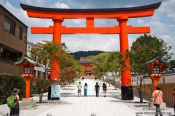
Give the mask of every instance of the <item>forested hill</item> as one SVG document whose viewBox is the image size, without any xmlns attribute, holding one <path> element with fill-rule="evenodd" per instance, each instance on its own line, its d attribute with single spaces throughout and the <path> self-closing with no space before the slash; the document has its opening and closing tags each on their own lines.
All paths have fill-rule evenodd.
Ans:
<svg viewBox="0 0 175 116">
<path fill-rule="evenodd" d="M 104 52 L 105 51 L 79 51 L 77 52 L 71 53 L 71 56 L 72 54 L 75 58 L 75 59 L 79 60 L 81 56 L 82 57 L 94 56 Z"/>
</svg>

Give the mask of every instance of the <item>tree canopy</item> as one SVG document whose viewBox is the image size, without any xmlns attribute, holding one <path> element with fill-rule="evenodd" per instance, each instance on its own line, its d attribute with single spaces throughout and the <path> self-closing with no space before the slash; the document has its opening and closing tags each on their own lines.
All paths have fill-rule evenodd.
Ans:
<svg viewBox="0 0 175 116">
<path fill-rule="evenodd" d="M 73 58 L 68 52 L 66 47 L 65 44 L 63 44 L 61 45 L 46 41 L 43 43 L 39 43 L 34 45 L 32 51 L 32 57 L 34 57 L 38 63 L 39 63 L 45 66 L 43 68 L 45 71 L 46 74 L 50 68 L 50 63 L 52 59 L 58 60 L 60 63 L 61 72 L 61 76 L 60 81 L 64 83 L 64 82 L 71 81 L 75 78 L 80 76 L 82 70 L 80 64 L 80 63 Z"/>
<path fill-rule="evenodd" d="M 117 75 L 120 71 L 121 62 L 121 58 L 119 57 L 121 57 L 119 52 L 104 52 L 106 53 L 102 53 L 93 57 L 93 59 L 95 62 L 95 63 L 92 69 L 94 74 L 98 77 L 102 77 L 104 75 L 109 72 L 114 73 L 112 74 L 116 76 L 116 73 Z"/>
<path fill-rule="evenodd" d="M 171 58 L 172 53 L 169 53 L 171 46 L 167 46 L 167 42 L 166 44 L 165 41 L 161 39 L 158 39 L 157 37 L 145 34 L 141 36 L 137 38 L 138 39 L 134 42 L 133 43 L 131 47 L 130 54 L 131 61 L 132 71 L 135 72 L 143 74 L 147 72 L 147 70 L 145 64 L 148 61 L 156 57 L 162 58 L 162 59 L 166 61 Z"/>
<path fill-rule="evenodd" d="M 168 64 L 169 64 L 169 70 L 170 70 L 174 71 L 175 69 L 175 60 L 170 60 Z"/>
<path fill-rule="evenodd" d="M 71 55 L 73 55 L 75 59 L 79 60 L 81 56 L 82 57 L 85 57 L 97 55 L 101 53 L 103 53 L 103 51 L 79 51 L 77 52 L 71 53 Z"/>
</svg>

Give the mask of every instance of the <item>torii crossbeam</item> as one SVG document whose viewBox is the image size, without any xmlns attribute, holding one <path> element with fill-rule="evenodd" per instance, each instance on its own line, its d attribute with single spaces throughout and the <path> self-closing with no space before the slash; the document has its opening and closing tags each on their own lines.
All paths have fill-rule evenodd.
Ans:
<svg viewBox="0 0 175 116">
<path fill-rule="evenodd" d="M 124 58 L 126 53 L 129 48 L 128 41 L 128 34 L 133 34 L 148 33 L 150 32 L 150 28 L 149 26 L 139 27 L 133 27 L 129 25 L 127 25 L 127 22 L 129 18 L 135 18 L 152 16 L 154 13 L 155 9 L 156 9 L 160 6 L 161 2 L 157 3 L 156 3 L 144 6 L 125 8 L 119 8 L 97 9 L 66 9 L 48 8 L 36 7 L 23 4 L 21 4 L 21 7 L 25 10 L 26 10 L 29 17 L 37 18 L 41 18 L 52 19 L 54 23 L 54 25 L 53 26 L 45 27 L 32 27 L 30 31 L 34 34 L 52 34 L 53 36 L 53 42 L 56 43 L 61 44 L 61 35 L 64 34 L 76 34 L 78 33 L 83 34 L 81 33 L 88 34 L 119 34 L 120 36 L 120 51 Z M 122 97 L 123 100 L 132 100 L 133 98 L 133 91 L 131 81 L 131 74 L 130 70 L 127 69 L 130 68 L 130 62 L 129 58 L 125 60 L 125 65 L 129 68 L 123 68 L 121 69 L 122 73 L 122 85 L 121 89 Z M 95 27 L 94 24 L 94 20 L 95 18 L 102 19 L 102 18 L 111 19 L 115 19 L 119 22 L 119 26 L 109 27 Z M 80 19 L 78 18 L 82 18 L 86 19 L 86 27 L 68 27 L 62 26 L 62 22 L 66 19 Z M 60 78 L 60 63 L 52 59 L 51 64 L 51 70 L 50 79 Z"/>
</svg>

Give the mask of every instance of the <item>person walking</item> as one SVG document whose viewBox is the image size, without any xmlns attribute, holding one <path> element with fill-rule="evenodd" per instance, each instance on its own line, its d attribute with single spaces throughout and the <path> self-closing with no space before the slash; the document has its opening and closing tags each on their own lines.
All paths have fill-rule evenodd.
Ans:
<svg viewBox="0 0 175 116">
<path fill-rule="evenodd" d="M 20 90 L 16 88 L 14 88 L 12 92 L 12 95 L 9 97 L 13 97 L 15 105 L 14 107 L 10 108 L 10 116 L 19 116 L 19 99 L 20 101 L 19 94 Z M 7 102 L 8 102 L 8 101 L 7 100 Z"/>
<path fill-rule="evenodd" d="M 51 85 L 49 85 L 48 90 L 48 100 L 51 100 Z"/>
<path fill-rule="evenodd" d="M 107 87 L 105 83 L 103 83 L 103 89 L 104 97 L 106 97 Z"/>
<path fill-rule="evenodd" d="M 98 84 L 98 82 L 96 82 L 95 89 L 96 93 L 96 97 L 99 97 L 99 93 L 100 87 Z"/>
<path fill-rule="evenodd" d="M 77 87 L 78 89 L 78 96 L 82 95 L 81 94 L 81 92 L 82 86 L 80 81 Z"/>
<path fill-rule="evenodd" d="M 88 87 L 87 83 L 85 83 L 84 88 L 84 96 L 87 96 L 87 91 Z"/>
<path fill-rule="evenodd" d="M 163 116 L 161 111 L 160 106 L 163 101 L 163 92 L 162 92 L 160 87 L 158 86 L 157 85 L 156 90 L 154 90 L 152 94 L 154 106 L 156 106 L 156 111 L 155 116 L 159 116 L 157 115 L 160 114 L 160 116 Z"/>
</svg>

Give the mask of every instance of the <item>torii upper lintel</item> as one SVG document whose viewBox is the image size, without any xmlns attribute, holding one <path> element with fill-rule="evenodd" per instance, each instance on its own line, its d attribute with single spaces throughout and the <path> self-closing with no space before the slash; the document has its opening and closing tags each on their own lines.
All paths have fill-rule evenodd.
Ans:
<svg viewBox="0 0 175 116">
<path fill-rule="evenodd" d="M 126 16 L 129 18 L 143 17 L 152 16 L 154 12 L 154 10 L 158 8 L 160 6 L 161 2 L 157 2 L 159 3 L 156 3 L 148 5 L 136 7 L 120 8 L 112 8 L 94 9 L 70 9 L 50 8 L 36 7 L 23 4 L 21 4 L 21 7 L 25 10 L 27 11 L 29 17 L 42 18 L 62 18 L 66 19 L 83 18 L 89 18 L 87 17 L 94 18 L 116 18 Z"/>
</svg>

